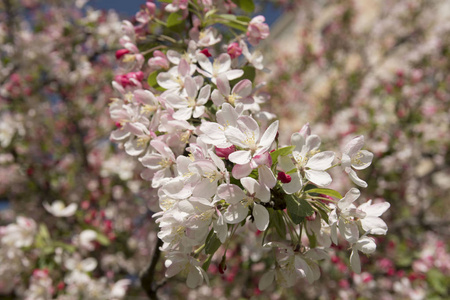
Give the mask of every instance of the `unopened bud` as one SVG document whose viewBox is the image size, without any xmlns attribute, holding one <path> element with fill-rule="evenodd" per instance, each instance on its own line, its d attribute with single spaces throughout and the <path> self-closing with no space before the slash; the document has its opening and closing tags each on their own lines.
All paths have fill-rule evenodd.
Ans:
<svg viewBox="0 0 450 300">
<path fill-rule="evenodd" d="M 204 49 L 199 52 L 203 54 L 206 55 L 204 56 L 211 57 L 212 56 L 207 48 Z"/>
<path fill-rule="evenodd" d="M 216 147 L 215 149 L 216 155 L 223 158 L 228 159 L 228 156 L 232 153 L 236 151 L 236 148 L 233 144 L 232 146 L 225 148 L 220 148 Z"/>
<path fill-rule="evenodd" d="M 117 50 L 115 54 L 116 58 L 117 59 L 119 60 L 120 59 L 126 54 L 130 53 L 131 52 L 127 49 L 120 49 L 118 50 Z"/>
<path fill-rule="evenodd" d="M 279 180 L 283 183 L 287 183 L 291 182 L 292 179 L 291 176 L 285 173 L 280 171 L 279 173 L 278 171 L 278 180 Z"/>
<path fill-rule="evenodd" d="M 242 49 L 240 48 L 238 43 L 235 42 L 228 45 L 227 52 L 231 58 L 232 59 L 239 57 L 242 53 Z"/>
</svg>

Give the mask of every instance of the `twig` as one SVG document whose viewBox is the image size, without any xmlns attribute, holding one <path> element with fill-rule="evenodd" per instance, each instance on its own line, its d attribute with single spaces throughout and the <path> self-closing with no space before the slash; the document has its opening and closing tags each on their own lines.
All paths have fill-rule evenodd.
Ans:
<svg viewBox="0 0 450 300">
<path fill-rule="evenodd" d="M 148 266 L 144 269 L 140 275 L 141 286 L 145 291 L 150 300 L 158 300 L 157 294 L 157 290 L 161 287 L 163 283 L 158 284 L 154 281 L 155 273 L 156 266 L 159 260 L 161 253 L 160 248 L 163 244 L 161 240 L 158 237 L 153 253 L 152 259 Z"/>
</svg>

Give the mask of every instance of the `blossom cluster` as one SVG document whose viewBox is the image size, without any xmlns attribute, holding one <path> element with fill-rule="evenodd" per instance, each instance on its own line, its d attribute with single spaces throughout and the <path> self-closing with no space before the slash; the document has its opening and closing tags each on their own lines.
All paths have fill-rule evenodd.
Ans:
<svg viewBox="0 0 450 300">
<path fill-rule="evenodd" d="M 289 145 L 281 145 L 278 139 L 279 122 L 273 114 L 261 110 L 261 104 L 266 100 L 252 76 L 256 70 L 265 70 L 261 52 L 253 48 L 270 35 L 263 16 L 251 18 L 226 13 L 238 8 L 225 1 L 172 2 L 159 8 L 149 0 L 136 17 L 136 26 L 126 20 L 122 22 L 123 36 L 120 41 L 123 48 L 115 52 L 121 67 L 112 84 L 118 96 L 110 103 L 110 114 L 117 127 L 111 134 L 111 140 L 122 144 L 126 153 L 136 158 L 144 167 L 140 177 L 151 182 L 150 192 L 158 196 L 160 211 L 153 215 L 160 228 L 158 236 L 163 242 L 161 249 L 166 253 L 166 278 L 182 272 L 187 278 L 187 286 L 194 288 L 209 280 L 206 273 L 216 253 L 223 252 L 219 267 L 225 269 L 228 246 L 238 228 L 249 222 L 260 232 L 264 232 L 263 247 L 274 250 L 274 263 L 269 265 L 259 284 L 261 290 L 268 288 L 275 279 L 283 287 L 293 286 L 298 278 L 305 278 L 311 283 L 320 277 L 319 261 L 327 258 L 331 244 L 338 244 L 340 236 L 349 243 L 352 250 L 350 262 L 354 272 L 361 272 L 359 252 L 371 255 L 377 247 L 373 235 L 385 235 L 388 227 L 380 217 L 390 207 L 388 202 L 374 203 L 370 200 L 358 206 L 353 203 L 361 196 L 358 188 L 351 188 L 343 197 L 338 191 L 328 188 L 333 182 L 329 170 L 339 168 L 358 186 L 365 188 L 367 183 L 359 178 L 356 171 L 365 169 L 372 163 L 373 153 L 363 149 L 364 136 L 355 136 L 339 153 L 321 150 L 321 138 L 312 133 L 308 123 L 300 131 L 293 133 Z M 243 32 L 230 39 L 221 34 L 217 23 Z M 174 31 L 183 38 L 179 41 L 167 34 Z M 159 42 L 152 45 L 155 37 Z"/>
</svg>

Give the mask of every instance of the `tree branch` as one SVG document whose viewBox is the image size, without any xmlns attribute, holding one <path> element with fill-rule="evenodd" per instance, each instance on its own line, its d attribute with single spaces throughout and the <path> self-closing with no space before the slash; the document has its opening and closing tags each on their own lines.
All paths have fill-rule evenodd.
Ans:
<svg viewBox="0 0 450 300">
<path fill-rule="evenodd" d="M 157 294 L 157 290 L 163 285 L 161 283 L 159 284 L 154 281 L 155 273 L 156 266 L 159 260 L 161 253 L 160 248 L 163 244 L 162 240 L 157 237 L 157 242 L 154 249 L 152 259 L 145 269 L 141 272 L 140 276 L 141 286 L 145 291 L 150 300 L 158 300 Z"/>
</svg>

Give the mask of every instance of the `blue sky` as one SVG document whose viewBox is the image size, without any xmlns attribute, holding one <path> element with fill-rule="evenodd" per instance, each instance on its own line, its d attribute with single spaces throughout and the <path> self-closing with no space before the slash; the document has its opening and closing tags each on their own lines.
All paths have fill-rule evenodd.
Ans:
<svg viewBox="0 0 450 300">
<path fill-rule="evenodd" d="M 139 10 L 140 6 L 146 2 L 145 0 L 125 0 L 127 1 L 121 0 L 90 0 L 87 4 L 99 9 L 103 9 L 107 10 L 110 9 L 114 9 L 122 15 L 127 16 L 132 16 Z M 268 5 L 264 7 L 264 10 L 262 14 L 266 17 L 266 21 L 270 26 L 280 14 L 279 10 L 274 8 L 272 5 L 268 4 Z"/>
</svg>

